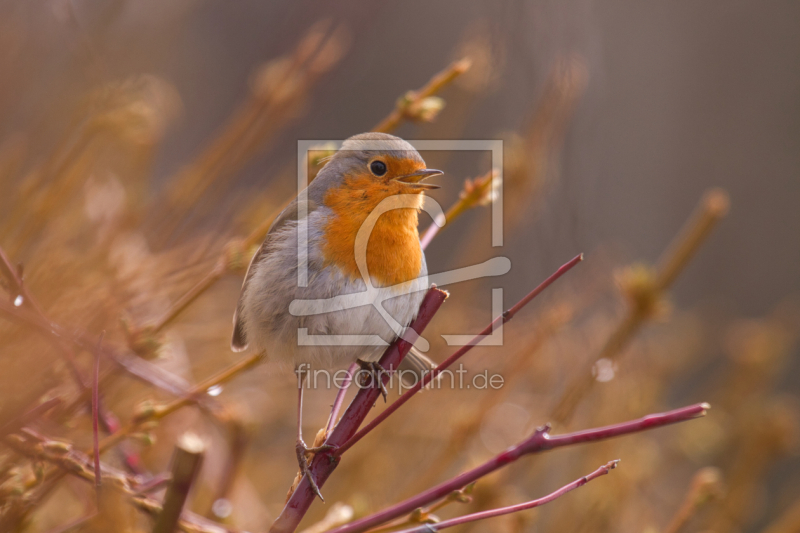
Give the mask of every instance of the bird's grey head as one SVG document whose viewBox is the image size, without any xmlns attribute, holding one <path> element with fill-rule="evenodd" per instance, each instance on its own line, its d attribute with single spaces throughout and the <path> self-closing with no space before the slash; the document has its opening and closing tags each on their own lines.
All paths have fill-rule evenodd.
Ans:
<svg viewBox="0 0 800 533">
<path fill-rule="evenodd" d="M 415 148 L 405 140 L 389 134 L 372 132 L 359 134 L 348 138 L 320 171 L 309 189 L 309 198 L 320 203 L 325 192 L 331 187 L 341 186 L 348 177 L 360 176 L 369 177 L 379 182 L 398 182 L 406 186 L 410 192 L 420 192 L 439 187 L 421 182 L 425 179 L 442 173 L 435 170 L 427 169 L 424 161 Z"/>
</svg>

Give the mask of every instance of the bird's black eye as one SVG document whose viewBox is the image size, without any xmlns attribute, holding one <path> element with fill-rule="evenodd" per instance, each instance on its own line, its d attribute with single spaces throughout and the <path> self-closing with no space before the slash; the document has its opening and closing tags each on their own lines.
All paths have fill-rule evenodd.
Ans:
<svg viewBox="0 0 800 533">
<path fill-rule="evenodd" d="M 373 174 L 378 177 L 385 175 L 387 171 L 387 167 L 384 161 L 376 160 L 370 163 L 370 169 Z"/>
</svg>

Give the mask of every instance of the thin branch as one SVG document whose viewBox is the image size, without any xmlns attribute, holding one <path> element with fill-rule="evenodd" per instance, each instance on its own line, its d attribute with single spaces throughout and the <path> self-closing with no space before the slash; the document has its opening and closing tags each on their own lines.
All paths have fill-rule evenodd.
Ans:
<svg viewBox="0 0 800 533">
<path fill-rule="evenodd" d="M 348 389 L 356 372 L 359 367 L 357 362 L 353 362 L 347 370 L 347 374 L 338 391 L 332 407 L 328 422 L 326 428 L 326 434 L 330 433 L 335 425 L 346 395 Z"/>
<path fill-rule="evenodd" d="M 721 485 L 721 473 L 718 468 L 707 467 L 698 471 L 693 478 L 689 490 L 686 495 L 682 504 L 670 522 L 668 526 L 664 529 L 664 533 L 679 533 L 696 513 L 701 506 L 711 501 L 720 495 L 722 490 Z"/>
<path fill-rule="evenodd" d="M 416 91 L 411 91 L 399 100 L 395 109 L 371 130 L 371 131 L 388 133 L 396 129 L 404 118 L 415 120 L 428 119 L 421 110 L 421 106 L 426 99 L 435 95 L 459 76 L 469 70 L 471 62 L 467 57 L 454 62 L 437 74 L 424 86 Z"/>
<path fill-rule="evenodd" d="M 104 344 L 101 348 L 101 355 L 112 361 L 131 375 L 157 388 L 176 396 L 184 397 L 188 395 L 188 391 L 181 380 L 169 372 L 129 352 L 122 352 Z M 10 319 L 33 328 L 60 348 L 68 342 L 92 354 L 96 348 L 95 339 L 87 334 L 82 333 L 72 334 L 68 332 L 61 326 L 23 307 L 17 307 L 12 304 L 0 299 L 0 312 L 4 313 Z M 90 399 L 91 387 L 88 383 L 82 381 L 81 388 L 86 395 L 85 399 Z M 80 396 L 80 401 L 84 401 L 85 396 Z"/>
<path fill-rule="evenodd" d="M 451 492 L 447 497 L 426 508 L 421 507 L 415 510 L 404 519 L 400 520 L 394 520 L 377 528 L 371 530 L 370 533 L 382 533 L 395 532 L 404 527 L 430 523 L 438 522 L 438 518 L 432 515 L 441 509 L 455 502 L 464 503 L 471 503 L 473 500 L 471 495 L 476 484 L 472 483 L 462 489 Z"/>
<path fill-rule="evenodd" d="M 339 422 L 324 443 L 335 447 L 343 445 L 354 434 L 376 402 L 382 390 L 378 387 L 360 388 Z M 309 483 L 308 476 L 304 476 L 270 529 L 271 533 L 294 531 L 316 497 Z M 447 297 L 447 293 L 432 286 L 427 292 L 421 304 L 417 316 L 408 328 L 420 335 Z M 322 487 L 339 462 L 339 458 L 327 451 L 316 454 L 310 465 L 311 474 L 318 486 Z M 394 341 L 386 350 L 378 363 L 390 372 L 397 368 L 412 346 L 403 336 Z M 385 385 L 390 377 L 384 373 L 381 377 Z"/>
<path fill-rule="evenodd" d="M 95 353 L 94 358 L 94 369 L 92 391 L 92 422 L 93 436 L 94 458 L 95 484 L 97 495 L 98 509 L 100 505 L 101 475 L 100 465 L 99 436 L 99 385 L 100 363 L 99 346 L 102 342 L 105 332 L 103 332 L 98 341 L 98 349 Z"/>
<path fill-rule="evenodd" d="M 185 504 L 188 498 L 189 493 L 196 478 L 202 463 L 205 447 L 199 437 L 191 434 L 184 434 L 174 451 L 171 470 L 172 478 L 165 495 L 163 507 L 154 527 L 153 533 L 173 533 L 177 527 Z"/>
<path fill-rule="evenodd" d="M 410 388 L 399 398 L 385 409 L 349 440 L 335 451 L 336 455 L 340 456 L 408 401 L 413 396 L 445 370 L 482 341 L 485 336 L 492 333 L 495 328 L 511 320 L 521 309 L 559 278 L 584 259 L 582 253 L 562 266 L 512 307 L 496 318 L 467 344 L 463 346 L 435 368 L 432 372 L 426 374 L 420 381 Z"/>
<path fill-rule="evenodd" d="M 102 407 L 98 398 L 94 398 L 94 388 L 99 382 L 99 377 L 95 376 L 93 384 L 87 383 L 75 362 L 75 355 L 70 343 L 77 344 L 75 340 L 59 333 L 62 328 L 51 321 L 25 285 L 21 265 L 15 270 L 4 250 L 0 246 L 0 271 L 9 282 L 13 291 L 11 295 L 14 300 L 13 305 L 6 305 L 7 313 L 17 316 L 25 312 L 30 311 L 29 321 L 43 333 L 62 355 L 69 367 L 76 383 L 81 392 L 79 400 L 83 402 L 86 395 L 92 394 L 88 399 L 91 404 L 94 423 L 100 421 L 105 431 L 112 432 L 118 427 L 117 417 L 109 410 Z M 134 470 L 133 465 L 138 464 L 138 459 L 136 455 L 123 450 L 126 464 Z M 93 352 L 95 356 L 95 364 L 99 365 L 99 358 L 102 351 L 102 335 Z M 163 371 L 152 364 L 152 368 Z"/>
<path fill-rule="evenodd" d="M 228 262 L 227 247 L 226 250 L 208 274 L 193 286 L 176 301 L 153 325 L 148 328 L 144 328 L 143 331 L 150 331 L 154 334 L 159 332 L 170 323 L 202 294 L 207 290 L 227 272 Z"/>
<path fill-rule="evenodd" d="M 662 413 L 649 415 L 642 418 L 618 424 L 554 436 L 549 435 L 549 425 L 541 428 L 528 438 L 477 467 L 455 477 L 450 480 L 379 512 L 333 530 L 331 533 L 360 533 L 388 521 L 404 515 L 418 508 L 445 497 L 454 490 L 461 488 L 517 460 L 523 456 L 572 445 L 602 440 L 643 431 L 704 416 L 709 408 L 709 404 L 701 403 Z"/>
<path fill-rule="evenodd" d="M 412 528 L 399 531 L 398 533 L 430 533 L 459 525 L 531 509 L 551 502 L 569 492 L 586 484 L 590 481 L 607 474 L 618 466 L 619 460 L 614 460 L 602 466 L 590 474 L 580 478 L 550 494 L 541 498 L 523 503 L 505 507 L 474 513 L 433 524 L 426 524 Z"/>
<path fill-rule="evenodd" d="M 0 249 L 0 272 L 8 281 L 11 290 L 10 295 L 13 302 L 13 308 L 27 307 L 38 317 L 47 324 L 51 322 L 38 302 L 28 290 L 25 283 L 21 265 L 15 268 L 1 246 Z M 73 351 L 59 338 L 50 338 L 54 345 L 58 348 L 69 367 L 75 381 L 80 389 L 86 390 L 90 387 L 78 369 Z"/>
<path fill-rule="evenodd" d="M 159 420 L 185 406 L 195 402 L 197 397 L 205 394 L 213 386 L 221 384 L 229 380 L 253 366 L 263 359 L 263 353 L 256 353 L 245 358 L 191 388 L 187 397 L 176 399 L 162 406 L 157 406 L 133 420 L 117 432 L 103 439 L 99 444 L 99 449 L 101 453 L 112 447 L 139 429 L 147 422 L 154 420 Z"/>
</svg>

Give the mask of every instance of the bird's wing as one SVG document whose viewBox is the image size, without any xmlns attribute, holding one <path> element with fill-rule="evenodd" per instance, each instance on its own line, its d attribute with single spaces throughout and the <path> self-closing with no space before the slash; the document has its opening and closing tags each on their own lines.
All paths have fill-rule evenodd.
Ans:
<svg viewBox="0 0 800 533">
<path fill-rule="evenodd" d="M 268 245 L 273 234 L 288 222 L 298 219 L 298 212 L 299 202 L 295 198 L 278 216 L 271 225 L 263 242 L 251 260 L 246 273 L 244 279 L 236 309 L 233 318 L 233 333 L 231 343 L 231 349 L 237 352 L 244 351 L 248 346 L 246 335 L 242 318 L 242 313 L 243 299 L 247 285 L 253 273 L 253 269 L 254 265 L 263 260 L 268 252 Z M 317 209 L 317 204 L 308 199 L 307 203 L 306 216 Z"/>
</svg>

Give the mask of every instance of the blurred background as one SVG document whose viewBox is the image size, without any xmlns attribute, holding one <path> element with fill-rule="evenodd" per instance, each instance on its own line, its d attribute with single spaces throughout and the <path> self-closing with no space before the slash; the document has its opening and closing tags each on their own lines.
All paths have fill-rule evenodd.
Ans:
<svg viewBox="0 0 800 533">
<path fill-rule="evenodd" d="M 24 425 L 32 430 L 0 452 L 0 531 L 53 531 L 75 519 L 77 531 L 150 531 L 153 525 L 136 493 L 160 500 L 163 489 L 153 477 L 167 470 L 174 443 L 188 429 L 205 439 L 209 451 L 189 508 L 200 516 L 240 529 L 263 531 L 279 513 L 294 474 L 294 378 L 268 363 L 244 370 L 201 400 L 163 417 L 153 412 L 243 356 L 229 352 L 230 320 L 247 262 L 272 218 L 295 192 L 298 139 L 336 140 L 377 127 L 409 139 L 503 139 L 504 248 L 491 248 L 490 210 L 466 192 L 490 182 L 491 162 L 486 153 L 424 153 L 427 164 L 446 171 L 434 196 L 446 210 L 460 201 L 464 211 L 427 248 L 428 266 L 434 273 L 504 255 L 513 263 L 507 276 L 448 287 L 451 295 L 427 331 L 435 360 L 451 354 L 439 335 L 476 332 L 490 321 L 491 287 L 503 287 L 506 308 L 578 252 L 587 259 L 504 328 L 505 347 L 476 349 L 463 363 L 509 376 L 502 391 L 426 391 L 360 444 L 358 455 L 345 458 L 302 525 L 311 527 L 338 501 L 359 516 L 384 508 L 499 452 L 549 420 L 558 432 L 612 423 L 704 400 L 714 407 L 705 419 L 644 434 L 522 460 L 520 467 L 477 483 L 469 504 L 451 503 L 436 514 L 448 516 L 537 498 L 612 459 L 622 458 L 620 470 L 539 510 L 462 528 L 477 531 L 797 531 L 800 527 L 798 416 L 800 306 L 800 3 L 761 1 L 651 3 L 574 1 L 369 3 L 50 0 L 38 2 L 0 1 L 0 245 L 21 274 L 2 272 L 8 305 L 0 309 L 0 428 L 6 441 Z M 128 432 L 102 455 L 127 486 L 95 517 L 94 489 L 47 454 L 49 439 L 91 451 L 91 410 L 87 401 L 94 355 L 101 358 L 102 433 Z M 308 394 L 306 435 L 325 424 L 333 390 Z M 694 255 L 671 272 L 669 258 L 695 235 Z M 46 413 L 24 414 L 54 399 Z"/>
</svg>

